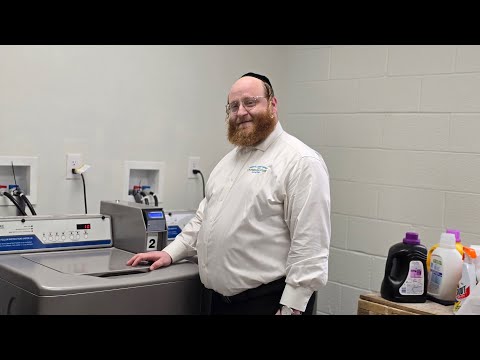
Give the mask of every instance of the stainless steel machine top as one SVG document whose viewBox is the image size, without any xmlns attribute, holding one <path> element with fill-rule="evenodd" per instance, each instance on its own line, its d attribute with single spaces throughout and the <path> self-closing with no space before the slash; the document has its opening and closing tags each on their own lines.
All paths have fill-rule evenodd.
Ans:
<svg viewBox="0 0 480 360">
<path fill-rule="evenodd" d="M 23 258 L 65 274 L 80 275 L 86 275 L 104 277 L 145 272 L 149 272 L 149 264 L 145 263 L 134 268 L 125 264 L 132 257 L 132 253 L 122 250 L 114 248 L 107 249 L 75 251 L 71 251 L 60 253 L 38 253 L 21 255 Z"/>
</svg>

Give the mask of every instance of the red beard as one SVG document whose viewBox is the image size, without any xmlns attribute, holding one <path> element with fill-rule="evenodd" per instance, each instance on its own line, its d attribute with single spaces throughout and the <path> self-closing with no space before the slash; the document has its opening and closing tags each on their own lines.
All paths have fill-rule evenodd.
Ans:
<svg viewBox="0 0 480 360">
<path fill-rule="evenodd" d="M 252 116 L 253 128 L 239 129 L 239 124 L 236 124 L 236 119 L 229 120 L 228 125 L 228 138 L 229 142 L 235 145 L 243 147 L 248 146 L 254 146 L 258 144 L 268 137 L 275 128 L 276 122 L 272 112 L 268 109 L 265 111 Z"/>
</svg>

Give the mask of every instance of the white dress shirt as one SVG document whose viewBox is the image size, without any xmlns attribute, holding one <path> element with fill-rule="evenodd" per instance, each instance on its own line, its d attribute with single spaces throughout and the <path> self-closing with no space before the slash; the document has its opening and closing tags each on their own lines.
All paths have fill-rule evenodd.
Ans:
<svg viewBox="0 0 480 360">
<path fill-rule="evenodd" d="M 261 143 L 254 147 L 235 148 L 224 157 L 213 170 L 206 185 L 206 196 L 201 202 L 195 216 L 184 228 L 174 241 L 164 249 L 172 258 L 173 262 L 198 254 L 199 275 L 202 283 L 207 287 L 228 297 L 286 276 L 286 284 L 280 303 L 303 312 L 312 293 L 327 283 L 328 262 L 331 228 L 329 174 L 323 158 L 315 151 L 283 130 L 278 122 L 273 132 Z"/>
</svg>

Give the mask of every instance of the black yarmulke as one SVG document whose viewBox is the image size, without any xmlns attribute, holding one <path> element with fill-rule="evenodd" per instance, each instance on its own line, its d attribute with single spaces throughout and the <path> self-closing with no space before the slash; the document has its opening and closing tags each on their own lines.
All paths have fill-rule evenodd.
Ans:
<svg viewBox="0 0 480 360">
<path fill-rule="evenodd" d="M 270 81 L 266 76 L 258 74 L 251 72 L 249 72 L 245 74 L 240 77 L 245 77 L 247 76 L 256 78 L 268 84 L 272 89 L 273 91 L 273 87 L 270 82 Z"/>
</svg>

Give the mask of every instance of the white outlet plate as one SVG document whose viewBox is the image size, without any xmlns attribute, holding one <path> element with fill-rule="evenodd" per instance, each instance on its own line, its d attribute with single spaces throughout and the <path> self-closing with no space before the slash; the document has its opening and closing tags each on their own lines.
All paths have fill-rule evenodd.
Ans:
<svg viewBox="0 0 480 360">
<path fill-rule="evenodd" d="M 197 176 L 196 174 L 193 174 L 193 169 L 199 169 L 199 167 L 200 157 L 189 157 L 188 161 L 187 178 L 191 179 L 195 179 Z"/>
<path fill-rule="evenodd" d="M 72 168 L 77 168 L 81 166 L 82 164 L 82 154 L 76 153 L 67 153 L 66 156 L 66 179 L 79 179 L 80 175 L 72 173 Z"/>
</svg>

